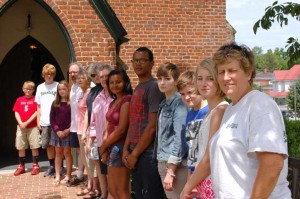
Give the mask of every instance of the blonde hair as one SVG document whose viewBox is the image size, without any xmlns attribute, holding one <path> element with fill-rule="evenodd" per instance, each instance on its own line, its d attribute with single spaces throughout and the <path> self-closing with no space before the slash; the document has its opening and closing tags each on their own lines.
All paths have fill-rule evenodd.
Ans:
<svg viewBox="0 0 300 199">
<path fill-rule="evenodd" d="M 222 97 L 226 96 L 225 95 L 223 91 L 221 89 L 218 83 L 217 78 L 217 71 L 216 66 L 211 58 L 209 58 L 204 60 L 197 66 L 196 71 L 196 79 L 198 76 L 200 68 L 201 69 L 207 70 L 211 75 L 213 79 L 213 81 L 217 88 L 217 94 Z"/>
<path fill-rule="evenodd" d="M 29 87 L 33 89 L 35 89 L 35 83 L 31 81 L 25 81 L 23 84 L 23 89 L 25 87 Z"/>
<path fill-rule="evenodd" d="M 42 75 L 43 77 L 48 74 L 50 73 L 51 74 L 55 77 L 56 75 L 56 69 L 54 65 L 47 63 L 49 64 L 45 64 L 42 70 Z"/>
<path fill-rule="evenodd" d="M 69 85 L 67 81 L 65 80 L 63 80 L 59 82 L 57 86 L 57 93 L 54 101 L 53 102 L 53 106 L 56 107 L 60 107 L 60 104 L 62 99 L 58 92 L 58 88 L 61 84 L 62 85 L 66 86 L 68 90 L 66 98 L 68 104 L 70 104 L 69 91 Z"/>
</svg>

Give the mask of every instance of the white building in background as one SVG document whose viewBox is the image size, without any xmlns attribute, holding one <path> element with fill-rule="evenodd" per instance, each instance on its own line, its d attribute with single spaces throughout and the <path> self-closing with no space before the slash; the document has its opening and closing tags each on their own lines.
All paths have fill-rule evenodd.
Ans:
<svg viewBox="0 0 300 199">
<path fill-rule="evenodd" d="M 300 79 L 300 65 L 294 65 L 291 69 L 287 70 L 275 70 L 273 71 L 274 75 L 274 79 L 272 81 L 272 91 L 269 93 L 272 98 L 276 101 L 282 111 L 288 111 L 288 108 L 286 99 L 288 95 L 289 90 L 296 82 L 296 81 Z"/>
</svg>

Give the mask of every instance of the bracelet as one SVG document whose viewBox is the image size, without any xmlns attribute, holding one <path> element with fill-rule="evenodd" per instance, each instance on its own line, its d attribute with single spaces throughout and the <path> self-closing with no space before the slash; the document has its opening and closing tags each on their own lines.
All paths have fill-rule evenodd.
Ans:
<svg viewBox="0 0 300 199">
<path fill-rule="evenodd" d="M 176 178 L 176 176 L 173 171 L 172 169 L 167 169 L 167 175 L 168 173 L 171 177 Z"/>
</svg>

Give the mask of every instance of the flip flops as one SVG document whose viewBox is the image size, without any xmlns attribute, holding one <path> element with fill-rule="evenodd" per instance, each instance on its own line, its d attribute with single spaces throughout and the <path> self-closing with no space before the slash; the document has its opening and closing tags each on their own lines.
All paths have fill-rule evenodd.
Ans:
<svg viewBox="0 0 300 199">
<path fill-rule="evenodd" d="M 80 196 L 84 196 L 89 193 L 90 193 L 91 189 L 90 191 L 88 188 L 84 188 L 86 189 L 83 189 L 76 193 L 78 194 L 75 195 Z"/>
</svg>

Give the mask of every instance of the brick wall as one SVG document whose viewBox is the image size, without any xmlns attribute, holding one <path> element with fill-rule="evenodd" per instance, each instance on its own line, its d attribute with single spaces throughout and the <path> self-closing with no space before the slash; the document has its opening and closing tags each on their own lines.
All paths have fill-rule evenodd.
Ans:
<svg viewBox="0 0 300 199">
<path fill-rule="evenodd" d="M 95 11 L 87 0 L 66 0 L 44 0 L 54 11 L 60 18 L 64 24 L 70 36 L 74 46 L 77 61 L 81 62 L 85 65 L 95 61 L 106 62 L 104 63 L 114 64 L 114 51 L 111 47 L 113 43 L 113 40 L 105 27 L 98 16 Z"/>
<path fill-rule="evenodd" d="M 187 0 L 183 1 L 179 0 L 110 0 L 109 2 L 128 33 L 129 43 L 122 44 L 120 56 L 131 68 L 130 60 L 134 49 L 140 46 L 148 46 L 153 50 L 157 67 L 164 62 L 169 61 L 176 63 L 183 71 L 187 69 L 192 69 L 203 59 L 212 55 L 219 46 L 229 41 L 232 37 L 228 37 L 228 27 L 226 23 L 226 4 L 225 0 L 215 0 L 211 1 L 201 0 Z"/>
<path fill-rule="evenodd" d="M 121 48 L 120 57 L 129 67 L 128 73 L 131 78 L 134 85 L 137 83 L 137 79 L 132 70 L 130 62 L 133 52 L 137 47 L 146 46 L 152 49 L 154 53 L 156 66 L 154 72 L 159 65 L 167 61 L 175 63 L 183 70 L 192 69 L 203 59 L 212 55 L 219 46 L 233 39 L 231 27 L 226 24 L 226 4 L 225 0 L 211 0 L 213 1 L 200 0 L 108 0 L 114 11 L 128 33 L 129 42 L 122 44 Z M 74 46 L 77 61 L 81 62 L 86 65 L 94 61 L 99 61 L 115 65 L 115 56 L 114 41 L 92 7 L 88 0 L 44 0 L 54 11 L 59 16 L 66 28 L 70 36 Z M 0 0 L 0 7 L 7 1 Z"/>
</svg>

